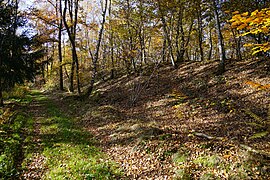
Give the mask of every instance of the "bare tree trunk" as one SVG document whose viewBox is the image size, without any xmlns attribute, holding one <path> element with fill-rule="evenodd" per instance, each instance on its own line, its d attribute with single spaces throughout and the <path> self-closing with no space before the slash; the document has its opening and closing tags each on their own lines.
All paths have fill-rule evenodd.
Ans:
<svg viewBox="0 0 270 180">
<path fill-rule="evenodd" d="M 129 38 L 129 46 L 128 59 L 130 60 L 131 64 L 133 67 L 134 72 L 137 72 L 137 69 L 135 59 L 133 54 L 134 46 L 134 41 L 133 37 L 134 35 L 131 30 L 130 12 L 132 9 L 131 5 L 130 4 L 130 0 L 127 0 L 127 10 L 128 12 L 126 14 L 126 20 Z"/>
<path fill-rule="evenodd" d="M 160 2 L 160 0 L 156 1 L 158 2 L 158 7 L 161 14 L 161 19 L 163 27 L 163 29 L 165 37 L 167 40 L 169 50 L 171 61 L 173 67 L 176 68 L 175 60 L 173 51 L 171 39 L 169 35 L 166 22 L 165 18 Z"/>
<path fill-rule="evenodd" d="M 183 48 L 184 50 L 183 44 L 185 40 L 184 36 L 183 25 L 183 12 L 181 8 L 179 7 L 178 13 L 178 17 L 176 29 L 176 39 L 175 43 L 177 54 L 176 64 L 177 63 L 178 63 L 182 61 L 183 61 L 183 54 L 184 56 Z M 179 48 L 179 45 L 180 44 L 179 40 L 181 34 L 181 44 Z"/>
<path fill-rule="evenodd" d="M 220 23 L 218 9 L 217 5 L 216 0 L 212 0 L 214 8 L 214 13 L 216 24 L 216 29 L 218 36 L 218 43 L 219 53 L 219 57 L 220 61 L 218 71 L 219 74 L 223 74 L 225 71 L 225 61 L 226 57 L 225 56 L 225 52 L 223 36 L 222 36 Z"/>
<path fill-rule="evenodd" d="M 71 65 L 71 69 L 70 72 L 71 70 L 69 77 L 70 84 L 69 85 L 69 90 L 70 92 L 74 92 L 74 84 L 73 79 L 74 81 L 74 75 L 75 63 L 76 62 L 72 61 Z"/>
<path fill-rule="evenodd" d="M 110 25 L 110 33 L 109 37 L 110 45 L 110 50 L 111 66 L 111 70 L 110 77 L 112 80 L 115 76 L 114 58 L 114 44 L 113 37 L 114 39 L 113 31 Z M 111 16 L 112 0 L 109 0 L 109 16 L 111 20 L 112 17 Z M 109 24 L 111 24 L 110 21 Z"/>
<path fill-rule="evenodd" d="M 108 0 L 105 0 L 105 4 L 104 9 L 102 6 L 102 21 L 100 31 L 99 29 L 98 39 L 94 56 L 92 62 L 92 72 L 90 84 L 89 88 L 88 88 L 86 93 L 86 97 L 90 96 L 93 90 L 96 77 L 97 73 L 97 64 L 99 56 L 99 51 L 102 39 L 104 28 L 105 23 L 106 19 L 106 15 L 108 3 Z"/>
<path fill-rule="evenodd" d="M 4 106 L 3 95 L 2 80 L 2 72 L 0 72 L 0 107 Z M 0 55 L 0 68 L 2 68 L 2 59 Z"/>
<path fill-rule="evenodd" d="M 209 44 L 210 48 L 209 46 L 208 60 L 211 60 L 213 47 L 212 36 L 212 31 L 210 27 L 209 29 Z"/>
<path fill-rule="evenodd" d="M 55 51 L 55 42 L 52 42 L 52 55 L 50 59 L 51 63 L 50 61 L 50 76 L 52 76 L 52 75 L 53 71 L 52 73 L 54 61 Z"/>
<path fill-rule="evenodd" d="M 203 33 L 202 20 L 201 7 L 199 3 L 198 6 L 197 14 L 198 26 L 198 38 L 200 53 L 200 60 L 203 61 L 204 59 L 203 44 Z"/>
<path fill-rule="evenodd" d="M 63 70 L 62 61 L 63 63 L 62 54 L 62 34 L 63 22 L 61 16 L 62 18 L 62 2 L 63 1 L 59 0 L 59 6 L 58 8 L 58 4 L 56 1 L 57 8 L 56 6 L 57 13 L 59 17 L 58 35 L 58 51 L 59 65 L 60 63 L 59 68 L 59 88 L 62 92 L 64 90 L 63 81 Z"/>
<path fill-rule="evenodd" d="M 163 39 L 162 53 L 162 61 L 165 62 L 166 62 L 166 47 L 167 49 L 166 42 L 166 38 Z"/>
<path fill-rule="evenodd" d="M 3 107 L 4 105 L 3 98 L 2 87 L 2 83 L 0 78 L 0 107 Z"/>
<path fill-rule="evenodd" d="M 140 69 L 142 69 L 143 62 L 146 63 L 145 56 L 145 28 L 144 24 L 145 20 L 143 8 L 143 4 L 142 0 L 139 0 L 140 21 L 139 31 L 139 35 L 140 51 L 140 56 L 141 62 Z"/>
<path fill-rule="evenodd" d="M 4 104 L 3 97 L 3 89 L 2 85 L 3 87 L 2 81 L 2 77 L 3 75 L 1 70 L 0 72 L 0 106 L 1 108 Z M 4 42 L 4 38 L 3 36 L 1 37 L 0 35 L 0 49 L 2 49 L 2 46 Z M 3 67 L 2 56 L 0 51 L 0 69 L 4 68 Z"/>
<path fill-rule="evenodd" d="M 234 40 L 235 45 L 236 49 L 235 47 L 236 52 L 237 60 L 242 60 L 241 49 L 240 51 L 241 47 L 241 37 L 236 38 L 238 37 L 236 37 L 236 33 L 232 28 L 232 32 Z"/>
<path fill-rule="evenodd" d="M 189 34 L 187 35 L 186 35 L 184 30 L 183 23 L 183 9 L 185 8 L 183 3 L 179 5 L 178 13 L 178 17 L 176 29 L 176 42 L 177 58 L 176 62 L 177 64 L 183 62 L 184 60 L 185 55 L 186 51 L 186 47 L 187 47 L 189 43 L 192 30 L 193 26 L 193 20 L 192 20 L 187 33 Z M 178 1 L 178 3 L 181 3 L 181 1 Z"/>
<path fill-rule="evenodd" d="M 74 92 L 74 83 L 73 85 L 74 71 L 76 65 L 76 71 L 77 89 L 79 94 L 81 94 L 80 86 L 79 71 L 79 65 L 78 58 L 76 50 L 76 30 L 78 14 L 78 4 L 79 0 L 75 0 L 74 4 L 73 3 L 73 1 L 65 0 L 65 5 L 63 13 L 63 22 L 68 34 L 69 39 L 71 43 L 72 49 L 72 59 L 73 59 L 71 71 L 70 80 L 70 91 L 73 92 Z M 67 22 L 66 14 L 67 12 L 67 8 L 68 8 L 70 16 L 70 20 L 72 24 L 72 26 L 70 27 Z M 74 18 L 73 15 L 73 4 L 75 7 L 74 8 Z M 66 6 L 70 5 L 69 6 L 69 7 Z"/>
</svg>

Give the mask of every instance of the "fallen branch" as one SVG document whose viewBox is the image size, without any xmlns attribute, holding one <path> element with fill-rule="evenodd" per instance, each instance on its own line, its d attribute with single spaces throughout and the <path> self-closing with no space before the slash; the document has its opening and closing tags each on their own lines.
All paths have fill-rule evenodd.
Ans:
<svg viewBox="0 0 270 180">
<path fill-rule="evenodd" d="M 260 155 L 268 159 L 270 159 L 270 153 L 267 153 L 263 151 L 254 149 L 246 145 L 242 144 L 240 144 L 240 148 L 241 147 L 249 152 L 251 152 L 255 154 Z M 220 137 L 209 136 L 209 135 L 202 133 L 194 132 L 193 130 L 193 134 L 196 136 L 205 138 L 211 140 L 224 140 L 224 138 Z M 233 143 L 233 140 L 231 139 L 227 141 L 232 141 Z"/>
<path fill-rule="evenodd" d="M 223 140 L 223 138 L 222 137 L 218 137 L 210 136 L 206 134 L 202 133 L 193 132 L 194 135 L 199 137 L 203 137 L 208 139 L 211 140 L 215 140 L 215 139 L 219 140 Z"/>
<path fill-rule="evenodd" d="M 242 109 L 243 112 L 247 115 L 248 115 L 258 122 L 262 124 L 264 124 L 264 122 L 265 120 L 257 115 L 258 114 L 253 113 L 250 109 Z"/>
<path fill-rule="evenodd" d="M 240 144 L 240 148 L 241 147 L 249 152 L 251 152 L 255 154 L 260 155 L 268 159 L 270 159 L 270 154 L 263 151 L 254 149 L 246 145 L 242 144 Z"/>
</svg>

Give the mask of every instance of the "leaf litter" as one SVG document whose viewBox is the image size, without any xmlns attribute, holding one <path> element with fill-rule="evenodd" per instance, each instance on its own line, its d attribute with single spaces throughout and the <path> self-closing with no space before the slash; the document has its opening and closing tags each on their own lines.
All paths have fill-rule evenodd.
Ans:
<svg viewBox="0 0 270 180">
<path fill-rule="evenodd" d="M 270 160 L 263 155 L 249 151 L 241 146 L 242 144 L 265 153 L 270 153 L 269 133 L 265 133 L 258 137 L 253 138 L 255 133 L 260 133 L 261 128 L 265 131 L 269 131 L 268 127 L 255 128 L 252 124 L 256 123 L 256 119 L 249 115 L 246 110 L 250 111 L 265 120 L 270 118 L 269 109 L 270 100 L 269 91 L 266 87 L 270 83 L 269 73 L 265 67 L 269 67 L 269 62 L 241 61 L 243 62 L 228 62 L 226 74 L 216 77 L 215 72 L 218 62 L 201 62 L 185 63 L 175 70 L 164 66 L 157 70 L 149 82 L 143 74 L 137 78 L 127 76 L 105 82 L 98 82 L 96 91 L 89 101 L 79 101 L 69 96 L 59 94 L 54 97 L 59 99 L 58 103 L 61 104 L 62 111 L 68 113 L 77 119 L 77 125 L 89 131 L 97 139 L 97 143 L 108 156 L 112 160 L 117 164 L 123 172 L 121 179 L 270 179 Z M 259 83 L 262 87 L 253 87 L 248 81 Z M 133 100 L 136 95 L 136 101 Z"/>
</svg>

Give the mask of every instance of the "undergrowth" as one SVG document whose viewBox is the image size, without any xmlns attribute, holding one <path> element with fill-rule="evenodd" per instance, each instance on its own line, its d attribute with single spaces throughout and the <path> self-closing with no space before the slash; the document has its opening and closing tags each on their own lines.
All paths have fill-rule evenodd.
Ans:
<svg viewBox="0 0 270 180">
<path fill-rule="evenodd" d="M 21 169 L 21 162 L 24 156 L 24 152 L 27 148 L 25 145 L 29 132 L 32 131 L 32 120 L 30 116 L 26 114 L 24 109 L 21 105 L 21 102 L 27 103 L 31 101 L 31 97 L 27 95 L 27 89 L 19 87 L 15 90 L 4 94 L 6 100 L 10 100 L 15 101 L 20 103 L 18 104 L 8 104 L 4 107 L 0 108 L 0 179 L 15 179 L 19 177 Z"/>
</svg>

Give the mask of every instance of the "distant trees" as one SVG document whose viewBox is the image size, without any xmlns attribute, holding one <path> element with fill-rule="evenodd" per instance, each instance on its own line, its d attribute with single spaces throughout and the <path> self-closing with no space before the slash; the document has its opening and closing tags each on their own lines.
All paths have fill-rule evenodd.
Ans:
<svg viewBox="0 0 270 180">
<path fill-rule="evenodd" d="M 45 5 L 35 7 L 39 13 L 34 14 L 37 18 L 32 19 L 39 32 L 48 38 L 45 47 L 49 55 L 46 61 L 47 65 L 46 71 L 53 72 L 45 78 L 54 79 L 49 82 L 59 82 L 60 89 L 69 86 L 70 92 L 77 91 L 89 95 L 94 88 L 94 82 L 99 78 L 104 80 L 115 77 L 120 74 L 140 74 L 144 71 L 144 67 L 161 62 L 168 63 L 177 68 L 185 61 L 198 61 L 219 60 L 219 65 L 216 70 L 221 74 L 225 71 L 225 64 L 226 58 L 238 59 L 251 58 L 250 47 L 242 44 L 260 44 L 255 51 L 266 51 L 268 39 L 267 24 L 261 24 L 266 22 L 268 10 L 263 8 L 268 5 L 269 1 L 261 1 L 237 0 L 233 1 L 209 0 L 171 0 L 115 0 L 82 1 L 76 0 L 48 0 L 41 2 Z M 260 25 L 249 22 L 251 17 L 256 21 L 257 17 L 253 16 L 256 10 L 262 20 Z M 229 24 L 228 21 L 232 16 L 236 17 Z M 55 41 L 58 45 L 58 51 L 56 51 Z M 231 14 L 237 9 L 238 13 Z M 245 34 L 244 38 L 238 34 Z M 75 74 L 77 81 L 73 81 Z M 259 31 L 250 31 L 254 28 Z"/>
<path fill-rule="evenodd" d="M 25 32 L 19 33 L 18 28 L 22 28 L 25 23 L 24 17 L 19 14 L 18 9 L 18 3 L 16 0 L 12 1 L 8 1 L 0 0 L 0 106 L 3 106 L 3 99 L 2 92 L 13 88 L 15 84 L 22 84 L 26 80 L 33 80 L 37 69 L 35 60 L 42 56 L 42 51 L 38 50 L 33 38 L 29 37 L 29 35 Z"/>
<path fill-rule="evenodd" d="M 108 3 L 109 0 L 105 0 L 104 4 L 102 0 L 101 5 L 102 10 L 101 19 L 101 26 L 98 32 L 98 36 L 97 41 L 94 52 L 94 55 L 92 57 L 92 68 L 91 79 L 89 85 L 89 86 L 85 95 L 87 96 L 91 95 L 92 91 L 94 87 L 95 79 L 96 81 L 97 69 L 97 65 L 99 57 L 99 53 L 102 39 L 103 35 L 104 28 L 106 20 L 106 15 L 108 8 L 108 4 L 112 5 L 110 4 L 112 3 Z"/>
</svg>

